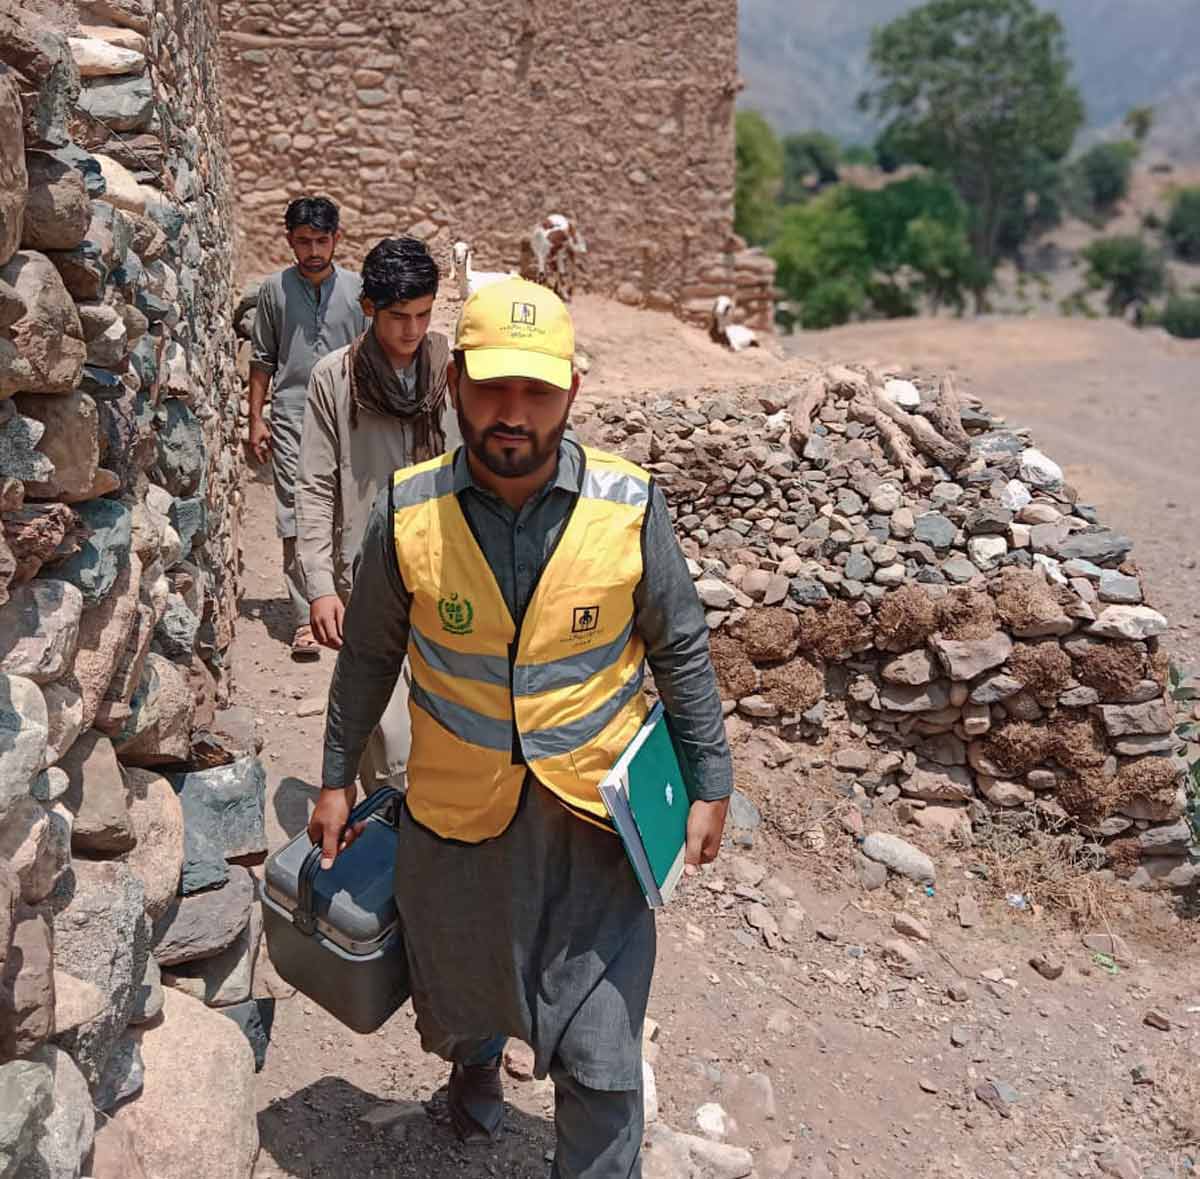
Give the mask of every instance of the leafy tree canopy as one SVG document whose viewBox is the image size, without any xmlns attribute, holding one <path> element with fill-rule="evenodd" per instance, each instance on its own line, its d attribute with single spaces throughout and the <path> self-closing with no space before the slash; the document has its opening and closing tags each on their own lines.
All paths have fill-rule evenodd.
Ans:
<svg viewBox="0 0 1200 1179">
<path fill-rule="evenodd" d="M 1070 67 L 1063 30 L 1057 16 L 1036 7 L 1032 0 L 931 0 L 873 33 L 870 60 L 879 81 L 859 99 L 861 106 L 889 122 L 883 138 L 894 155 L 926 164 L 948 175 L 971 210 L 971 244 L 978 260 L 990 267 L 998 256 L 1001 223 L 1006 208 L 1023 201 L 1032 158 L 1058 162 L 1067 154 L 1084 117 L 1082 98 L 1069 79 Z"/>
<path fill-rule="evenodd" d="M 1107 287 L 1107 304 L 1110 314 L 1121 315 L 1130 305 L 1143 303 L 1166 288 L 1166 268 L 1162 255 L 1136 236 L 1116 236 L 1095 240 L 1080 253 L 1089 268 L 1087 278 L 1088 285 L 1097 290 Z"/>
<path fill-rule="evenodd" d="M 765 118 L 757 110 L 738 111 L 736 118 L 735 231 L 752 244 L 763 244 L 772 236 L 777 215 L 776 200 L 784 173 L 784 154 L 782 145 Z"/>
</svg>

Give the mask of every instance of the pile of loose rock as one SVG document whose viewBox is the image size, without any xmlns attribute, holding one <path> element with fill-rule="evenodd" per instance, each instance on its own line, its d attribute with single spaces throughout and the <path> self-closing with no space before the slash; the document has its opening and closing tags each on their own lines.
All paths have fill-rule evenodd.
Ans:
<svg viewBox="0 0 1200 1179">
<path fill-rule="evenodd" d="M 80 1175 L 134 1177 L 215 1173 L 205 1159 L 227 1156 L 249 1166 L 256 1143 L 252 1054 L 239 1027 L 203 1005 L 249 998 L 246 974 L 257 932 L 250 920 L 252 889 L 246 870 L 225 860 L 262 853 L 260 780 L 255 794 L 252 757 L 213 769 L 236 753 L 220 736 L 236 591 L 240 455 L 231 317 L 231 216 L 207 5 L 160 4 L 154 17 L 140 0 L 99 0 L 87 7 L 97 25 L 56 28 L 46 15 L 8 6 L 0 15 L 0 1094 L 0 1175 Z M 213 776 L 235 777 L 257 806 L 258 835 L 233 846 L 245 829 L 213 820 L 229 792 Z M 182 990 L 162 992 L 159 964 Z"/>
<path fill-rule="evenodd" d="M 931 389 L 880 373 L 833 366 L 792 387 L 762 390 L 748 396 L 650 400 L 644 409 L 602 404 L 582 410 L 581 434 L 648 467 L 666 493 L 712 630 L 713 655 L 731 727 L 766 726 L 788 741 L 826 732 L 841 748 L 833 765 L 907 824 L 951 834 L 983 818 L 1019 809 L 1088 834 L 1099 862 L 1142 887 L 1190 885 L 1200 873 L 1192 859 L 1166 652 L 1158 643 L 1168 621 L 1148 604 L 1128 539 L 1103 526 L 1027 436 L 959 397 L 950 379 Z"/>
</svg>

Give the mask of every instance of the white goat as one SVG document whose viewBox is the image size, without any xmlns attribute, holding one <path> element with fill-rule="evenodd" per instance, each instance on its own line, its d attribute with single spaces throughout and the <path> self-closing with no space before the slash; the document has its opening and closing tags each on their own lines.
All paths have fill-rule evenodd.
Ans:
<svg viewBox="0 0 1200 1179">
<path fill-rule="evenodd" d="M 472 294 L 483 287 L 519 276 L 514 272 L 490 272 L 474 270 L 472 264 L 473 251 L 468 243 L 460 240 L 454 244 L 452 251 L 452 262 L 450 278 L 458 281 L 460 294 L 464 302 Z"/>
<path fill-rule="evenodd" d="M 748 327 L 731 322 L 734 306 L 732 299 L 726 295 L 721 295 L 715 299 L 712 310 L 709 331 L 710 338 L 736 352 L 759 345 L 756 333 Z"/>
<path fill-rule="evenodd" d="M 587 245 L 574 223 L 562 213 L 551 213 L 530 234 L 530 247 L 536 261 L 536 281 L 548 286 L 563 299 L 569 301 L 573 294 L 577 259 L 587 253 Z"/>
</svg>

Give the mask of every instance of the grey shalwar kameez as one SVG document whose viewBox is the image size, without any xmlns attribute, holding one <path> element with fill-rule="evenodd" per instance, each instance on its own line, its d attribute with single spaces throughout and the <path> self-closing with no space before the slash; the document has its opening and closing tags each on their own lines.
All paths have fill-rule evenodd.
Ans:
<svg viewBox="0 0 1200 1179">
<path fill-rule="evenodd" d="M 345 346 L 364 331 L 368 323 L 359 303 L 362 282 L 356 274 L 335 265 L 329 277 L 315 287 L 295 265 L 266 278 L 261 285 L 251 342 L 251 367 L 271 376 L 270 421 L 277 535 L 284 540 L 285 581 L 298 626 L 308 623 L 308 603 L 296 554 L 294 496 L 300 451 L 307 387 L 311 372 L 320 359 Z"/>
<path fill-rule="evenodd" d="M 297 549 L 308 602 L 336 593 L 344 602 L 349 598 L 353 565 L 376 497 L 388 485 L 394 472 L 415 463 L 413 420 L 398 413 L 384 414 L 362 407 L 355 416 L 351 411 L 349 348 L 341 348 L 316 363 L 309 381 L 295 493 Z M 359 772 L 365 789 L 394 780 L 406 769 L 410 745 L 407 684 L 402 676 L 365 750 Z M 423 341 L 408 373 L 400 378 L 418 401 L 429 387 L 433 399 L 442 401 L 440 427 L 449 449 L 460 443 L 457 419 L 448 399 L 446 372 L 450 344 L 440 333 L 429 332 Z"/>
<path fill-rule="evenodd" d="M 405 816 L 398 845 L 396 888 L 410 963 L 418 1028 L 426 1050 L 463 1062 L 494 1032 L 518 1037 L 534 1047 L 537 1074 L 555 1079 L 558 1144 L 554 1174 L 565 1179 L 626 1179 L 640 1175 L 641 1109 L 641 1034 L 655 957 L 654 922 L 617 837 L 570 813 L 528 773 L 520 808 L 506 832 L 475 846 L 441 839 Z M 732 771 L 703 614 L 660 491 L 654 487 L 642 536 L 643 578 L 634 595 L 635 625 L 646 643 L 646 656 L 683 753 L 694 798 L 716 800 L 731 793 Z M 324 785 L 334 788 L 352 783 L 360 751 L 392 691 L 407 646 L 409 598 L 397 566 L 387 494 L 377 500 L 365 533 L 330 694 L 324 757 Z M 454 468 L 456 494 L 514 618 L 520 619 L 579 493 L 583 457 L 574 442 L 562 442 L 556 476 L 517 512 L 473 481 L 464 450 L 457 452 Z"/>
</svg>

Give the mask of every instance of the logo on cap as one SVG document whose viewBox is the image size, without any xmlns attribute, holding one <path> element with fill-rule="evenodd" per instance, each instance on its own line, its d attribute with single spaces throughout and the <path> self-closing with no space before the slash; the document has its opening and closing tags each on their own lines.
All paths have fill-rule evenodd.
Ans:
<svg viewBox="0 0 1200 1179">
<path fill-rule="evenodd" d="M 536 307 L 533 303 L 521 302 L 514 302 L 512 306 L 511 321 L 515 324 L 534 326 L 536 322 Z"/>
</svg>

